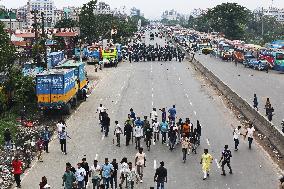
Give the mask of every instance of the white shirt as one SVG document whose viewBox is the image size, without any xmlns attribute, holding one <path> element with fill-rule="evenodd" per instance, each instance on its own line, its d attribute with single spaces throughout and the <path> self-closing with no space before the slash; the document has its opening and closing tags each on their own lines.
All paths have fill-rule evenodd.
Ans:
<svg viewBox="0 0 284 189">
<path fill-rule="evenodd" d="M 121 128 L 119 124 L 116 124 L 115 130 L 115 134 L 121 134 L 122 132 Z"/>
<path fill-rule="evenodd" d="M 126 173 L 126 177 L 128 181 L 135 181 L 135 178 L 138 178 L 138 175 L 135 168 L 133 168 L 130 170 L 129 168 L 127 169 L 125 175 Z"/>
<path fill-rule="evenodd" d="M 135 160 L 137 157 L 137 165 L 144 165 L 144 160 L 146 156 L 146 154 L 144 152 L 140 153 L 138 152 L 135 157 Z"/>
<path fill-rule="evenodd" d="M 240 134 L 241 134 L 239 130 L 237 129 L 239 128 L 236 128 L 233 133 L 233 138 L 235 139 L 239 139 Z"/>
<path fill-rule="evenodd" d="M 253 138 L 253 134 L 255 130 L 253 126 L 252 128 L 247 128 L 247 135 L 248 137 Z"/>
<path fill-rule="evenodd" d="M 60 132 L 61 132 L 64 125 L 61 123 L 57 123 L 57 131 Z"/>
<path fill-rule="evenodd" d="M 157 119 L 158 115 L 156 111 L 152 111 L 151 114 L 150 118 L 152 119 L 150 120 L 155 120 L 156 117 Z"/>
<path fill-rule="evenodd" d="M 83 181 L 84 180 L 84 176 L 86 176 L 86 172 L 84 168 L 80 167 L 82 168 L 76 170 L 75 176 L 77 181 Z"/>
<path fill-rule="evenodd" d="M 159 132 L 159 124 L 160 126 L 159 122 L 156 123 L 155 121 L 153 124 L 153 131 L 155 132 Z"/>
<path fill-rule="evenodd" d="M 96 178 L 100 177 L 100 175 L 101 167 L 98 165 L 95 167 L 93 164 L 90 169 L 91 174 L 92 178 Z"/>
<path fill-rule="evenodd" d="M 121 165 L 120 173 L 122 174 L 123 172 L 123 174 L 127 171 L 128 167 L 128 164 L 125 162 L 124 161 Z"/>
<path fill-rule="evenodd" d="M 143 130 L 141 126 L 137 126 L 135 127 L 134 128 L 134 132 L 133 133 L 135 137 L 142 137 L 143 135 Z"/>
<path fill-rule="evenodd" d="M 97 110 L 99 113 L 105 112 L 105 110 L 106 110 L 104 106 L 100 107 L 98 107 Z"/>
</svg>

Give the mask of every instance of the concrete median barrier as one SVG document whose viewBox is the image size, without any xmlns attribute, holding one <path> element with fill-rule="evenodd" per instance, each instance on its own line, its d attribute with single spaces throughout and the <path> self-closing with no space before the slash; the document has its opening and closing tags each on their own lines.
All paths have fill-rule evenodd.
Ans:
<svg viewBox="0 0 284 189">
<path fill-rule="evenodd" d="M 243 115 L 244 116 L 253 123 L 255 127 L 262 135 L 266 136 L 273 146 L 273 147 L 277 149 L 281 156 L 283 157 L 284 153 L 284 136 L 282 132 L 263 116 L 250 105 L 247 101 L 243 99 L 226 84 L 222 81 L 215 75 L 203 65 L 203 64 L 196 60 L 191 58 L 189 53 L 186 51 L 179 45 L 180 49 L 186 53 L 187 60 L 192 60 L 191 62 L 211 83 L 214 86 L 234 105 L 234 107 L 238 109 Z M 174 41 L 173 44 L 177 45 Z"/>
</svg>

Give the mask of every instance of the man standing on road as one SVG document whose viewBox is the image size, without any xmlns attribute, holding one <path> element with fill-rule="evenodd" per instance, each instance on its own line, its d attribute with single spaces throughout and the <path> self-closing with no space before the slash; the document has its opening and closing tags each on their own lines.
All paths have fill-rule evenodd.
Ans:
<svg viewBox="0 0 284 189">
<path fill-rule="evenodd" d="M 113 166 L 113 174 L 111 176 L 110 184 L 112 189 L 117 189 L 117 178 L 118 166 L 118 162 L 117 164 L 116 159 L 113 159 L 112 163 L 111 161 L 111 165 Z"/>
<path fill-rule="evenodd" d="M 242 135 L 240 131 L 241 127 L 242 126 L 238 126 L 238 127 L 234 129 L 233 133 L 233 137 L 235 145 L 235 151 L 238 151 L 239 139 L 240 135 Z"/>
<path fill-rule="evenodd" d="M 94 164 L 95 165 L 91 166 L 89 175 L 92 179 L 93 189 L 97 189 L 95 188 L 99 189 L 101 174 L 101 168 L 98 164 L 98 161 L 96 160 L 94 160 Z"/>
<path fill-rule="evenodd" d="M 17 184 L 17 188 L 21 188 L 21 181 L 20 176 L 22 173 L 22 162 L 23 161 L 19 160 L 18 155 L 16 155 L 14 160 L 12 161 L 12 165 L 14 177 L 16 184 Z"/>
<path fill-rule="evenodd" d="M 124 134 L 126 137 L 126 146 L 128 146 L 131 138 L 131 134 L 133 130 L 133 129 L 130 123 L 126 123 L 124 127 Z"/>
<path fill-rule="evenodd" d="M 225 167 L 226 163 L 230 171 L 229 172 L 231 175 L 232 173 L 232 169 L 230 163 L 230 158 L 232 157 L 231 152 L 228 148 L 228 145 L 225 145 L 224 149 L 222 153 L 222 156 L 219 162 L 220 164 L 222 160 L 221 168 L 222 166 L 222 174 L 220 175 L 226 176 L 225 170 L 224 169 L 224 165 Z"/>
<path fill-rule="evenodd" d="M 86 180 L 84 180 L 87 175 L 85 170 L 81 165 L 81 163 L 76 164 L 78 165 L 78 167 L 75 174 L 76 179 L 77 183 L 77 188 L 79 189 L 83 189 L 85 188 L 85 184 L 84 181 Z"/>
<path fill-rule="evenodd" d="M 169 144 L 169 148 L 171 152 L 174 148 L 176 140 L 176 131 L 173 130 L 173 127 L 170 127 L 168 134 Z"/>
<path fill-rule="evenodd" d="M 143 131 L 142 126 L 136 125 L 134 128 L 133 134 L 135 138 L 135 149 L 139 149 L 140 148 L 140 144 L 141 138 L 143 135 Z"/>
<path fill-rule="evenodd" d="M 253 106 L 258 112 L 258 100 L 256 94 L 254 94 L 253 105 Z"/>
<path fill-rule="evenodd" d="M 107 189 L 109 189 L 109 187 L 111 176 L 113 173 L 114 169 L 112 165 L 112 164 L 109 163 L 108 158 L 105 158 L 105 163 L 106 164 L 102 165 L 102 170 L 101 168 L 102 173 L 100 174 L 102 174 L 103 182 L 106 188 Z"/>
<path fill-rule="evenodd" d="M 102 124 L 104 129 L 105 129 L 105 137 L 108 137 L 109 130 L 110 124 L 110 119 L 107 113 L 104 113 L 102 120 Z"/>
<path fill-rule="evenodd" d="M 72 186 L 74 181 L 76 180 L 75 175 L 70 169 L 70 166 L 66 166 L 66 170 L 62 178 L 63 182 L 62 186 L 64 186 L 64 189 L 71 189 L 74 187 Z"/>
<path fill-rule="evenodd" d="M 86 162 L 86 158 L 83 158 L 82 160 L 81 167 L 85 169 L 86 174 L 84 178 L 85 184 L 85 188 L 87 186 L 88 180 L 90 169 L 88 163 Z"/>
<path fill-rule="evenodd" d="M 157 119 L 158 118 L 156 118 L 152 126 L 154 134 L 154 141 L 155 143 L 158 139 L 159 142 L 159 123 Z"/>
<path fill-rule="evenodd" d="M 44 130 L 42 135 L 43 141 L 44 142 L 43 145 L 43 150 L 47 151 L 45 152 L 48 153 L 49 153 L 48 149 L 48 145 L 51 137 L 51 134 L 47 126 L 46 126 Z"/>
<path fill-rule="evenodd" d="M 138 176 L 137 172 L 133 166 L 132 168 L 132 164 L 130 161 L 128 164 L 128 167 L 125 172 L 127 183 L 127 187 L 125 188 L 130 189 L 134 189 L 134 184 L 136 178 L 136 184 L 138 183 L 139 179 L 139 174 Z"/>
<path fill-rule="evenodd" d="M 157 182 L 157 189 L 162 189 L 166 188 L 164 186 L 165 181 L 167 184 L 167 170 L 168 169 L 164 168 L 164 162 L 162 162 L 164 161 L 160 162 L 160 167 L 156 169 L 156 172 L 154 178 L 154 182 Z"/>
<path fill-rule="evenodd" d="M 173 105 L 173 107 L 168 110 L 169 114 L 170 114 L 169 117 L 170 121 L 174 122 L 175 124 L 176 110 L 175 105 Z"/>
<path fill-rule="evenodd" d="M 137 169 L 137 173 L 138 173 L 140 177 L 140 181 L 142 184 L 143 180 L 143 168 L 146 167 L 146 155 L 143 151 L 143 148 L 139 148 L 139 152 L 136 154 L 135 159 L 135 165 Z"/>
<path fill-rule="evenodd" d="M 162 116 L 162 122 L 166 122 L 166 118 L 167 120 L 166 116 L 166 112 L 165 108 L 161 108 L 163 109 L 160 109 L 162 112 L 161 118 Z"/>
<path fill-rule="evenodd" d="M 120 135 L 122 134 L 122 130 L 119 124 L 118 125 L 118 121 L 115 121 L 115 127 L 114 134 L 116 138 L 117 144 L 116 146 L 120 147 Z"/>
<path fill-rule="evenodd" d="M 148 151 L 150 151 L 151 141 L 151 140 L 153 136 L 153 128 L 147 125 L 145 129 L 145 138 L 146 144 Z"/>
<path fill-rule="evenodd" d="M 63 154 L 67 155 L 66 148 L 66 141 L 67 137 L 70 138 L 65 130 L 65 127 L 63 127 L 61 132 L 59 134 L 60 143 L 61 147 L 61 150 Z"/>
<path fill-rule="evenodd" d="M 204 149 L 204 154 L 202 155 L 200 164 L 202 164 L 202 168 L 204 175 L 203 180 L 204 180 L 208 179 L 206 178 L 209 177 L 209 172 L 212 164 L 213 158 L 208 152 L 208 149 Z"/>
<path fill-rule="evenodd" d="M 99 120 L 102 121 L 102 115 L 105 111 L 106 113 L 106 109 L 101 103 L 97 109 L 98 114 L 99 112 Z"/>
<path fill-rule="evenodd" d="M 186 155 L 188 151 L 188 150 L 190 147 L 190 142 L 188 138 L 186 137 L 184 133 L 182 135 L 181 144 L 183 156 L 183 160 L 185 164 L 186 160 Z"/>
<path fill-rule="evenodd" d="M 157 118 L 158 116 L 156 109 L 157 108 L 153 108 L 152 112 L 150 113 L 150 117 L 152 121 L 152 125 Z"/>
<path fill-rule="evenodd" d="M 166 134 L 168 131 L 168 124 L 164 119 L 160 125 L 160 128 L 162 136 L 162 144 L 166 143 Z"/>
<path fill-rule="evenodd" d="M 251 149 L 251 145 L 253 141 L 253 135 L 255 130 L 252 124 L 253 123 L 250 123 L 249 128 L 248 127 L 245 135 L 245 139 L 247 135 L 248 137 L 249 149 Z"/>
</svg>

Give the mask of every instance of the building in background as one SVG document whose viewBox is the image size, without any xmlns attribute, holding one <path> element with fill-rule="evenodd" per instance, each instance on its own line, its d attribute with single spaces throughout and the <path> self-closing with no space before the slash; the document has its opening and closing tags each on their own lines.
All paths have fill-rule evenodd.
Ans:
<svg viewBox="0 0 284 189">
<path fill-rule="evenodd" d="M 0 21 L 4 23 L 4 28 L 9 31 L 11 32 L 16 31 L 14 30 L 19 30 L 23 29 L 23 22 L 17 18 L 16 10 L 13 10 L 7 11 L 4 6 L 0 11 Z M 11 31 L 10 30 L 11 28 Z"/>
<path fill-rule="evenodd" d="M 138 9 L 134 7 L 130 9 L 130 16 L 142 16 L 141 13 L 140 9 Z"/>
<path fill-rule="evenodd" d="M 172 10 L 167 11 L 169 10 L 164 11 L 162 15 L 162 19 L 171 20 L 171 21 L 174 20 L 178 20 L 179 16 L 180 15 L 176 12 L 178 11 L 176 11 L 172 9 Z"/>
<path fill-rule="evenodd" d="M 111 10 L 110 5 L 108 5 L 108 4 L 104 2 L 100 2 L 96 5 L 96 9 L 94 10 L 94 14 L 98 15 L 100 14 L 109 15 L 113 15 L 114 11 Z"/>
<path fill-rule="evenodd" d="M 195 9 L 189 14 L 195 18 L 200 17 L 202 15 L 207 13 L 208 11 L 208 9 L 203 9 L 197 8 L 199 9 Z"/>
<path fill-rule="evenodd" d="M 55 18 L 55 8 L 54 1 L 52 0 L 29 0 L 28 3 L 28 9 L 33 10 L 37 10 L 44 13 L 45 27 L 49 28 L 50 27 L 54 27 L 55 23 L 54 16 Z M 30 17 L 29 19 L 31 19 Z M 29 26 L 31 26 L 30 24 Z"/>
<path fill-rule="evenodd" d="M 256 19 L 260 20 L 262 16 L 267 16 L 274 17 L 276 20 L 277 21 L 283 24 L 284 24 L 284 11 L 283 7 L 282 9 L 270 6 L 268 9 L 262 8 L 255 9 L 253 12 L 256 17 Z"/>
<path fill-rule="evenodd" d="M 71 19 L 75 21 L 79 22 L 79 16 L 81 11 L 81 7 L 63 7 L 64 17 L 66 19 Z"/>
</svg>

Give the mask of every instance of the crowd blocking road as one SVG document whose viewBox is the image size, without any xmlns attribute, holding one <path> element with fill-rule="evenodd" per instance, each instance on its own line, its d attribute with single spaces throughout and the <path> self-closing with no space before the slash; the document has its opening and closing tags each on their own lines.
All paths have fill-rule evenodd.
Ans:
<svg viewBox="0 0 284 189">
<path fill-rule="evenodd" d="M 94 92 L 76 111 L 66 122 L 66 129 L 71 138 L 67 140 L 67 156 L 61 153 L 58 139 L 54 139 L 50 144 L 49 153 L 43 155 L 43 162 L 36 162 L 32 167 L 22 178 L 22 188 L 27 189 L 37 188 L 42 176 L 46 176 L 49 185 L 53 188 L 62 188 L 62 176 L 65 170 L 66 163 L 70 162 L 75 168 L 84 156 L 91 166 L 96 158 L 99 165 L 103 164 L 106 157 L 111 161 L 115 157 L 119 163 L 124 156 L 134 164 L 136 151 L 135 144 L 125 145 L 125 137 L 121 137 L 121 148 L 112 143 L 115 137 L 113 133 L 116 119 L 122 127 L 129 113 L 129 109 L 133 108 L 137 116 L 143 117 L 149 115 L 153 107 L 158 109 L 163 108 L 169 109 L 172 105 L 176 105 L 177 117 L 182 119 L 189 118 L 195 127 L 198 119 L 202 126 L 201 143 L 197 150 L 197 154 L 190 153 L 185 164 L 182 160 L 182 152 L 179 144 L 171 152 L 168 146 L 157 142 L 151 146 L 151 151 L 147 151 L 143 140 L 142 145 L 146 154 L 146 166 L 144 170 L 143 182 L 133 187 L 143 189 L 155 186 L 154 179 L 155 169 L 159 167 L 159 162 L 164 161 L 168 174 L 168 181 L 165 185 L 166 188 L 178 188 L 182 189 L 193 188 L 203 189 L 210 188 L 228 188 L 232 189 L 239 188 L 262 189 L 275 188 L 278 183 L 278 170 L 264 150 L 255 142 L 249 151 L 247 141 L 240 139 L 239 151 L 234 152 L 233 129 L 239 125 L 239 121 L 234 116 L 225 106 L 219 96 L 210 89 L 190 65 L 186 62 L 144 62 L 130 63 L 126 61 L 122 63 L 116 68 L 104 69 L 101 74 L 101 78 Z M 221 153 L 227 143 L 232 151 L 231 165 L 234 173 L 225 177 L 221 176 L 221 170 L 218 161 L 221 157 Z M 107 138 L 100 130 L 99 117 L 96 112 L 99 104 L 103 104 L 107 109 L 110 119 L 110 132 Z M 210 176 L 207 180 L 203 180 L 202 166 L 199 164 L 203 149 L 208 149 L 213 158 Z M 164 39 L 156 39 L 153 43 L 163 44 Z M 158 111 L 158 119 L 161 123 L 161 115 Z M 240 132 L 245 132 L 244 127 Z M 145 39 L 148 44 L 149 39 Z"/>
</svg>

